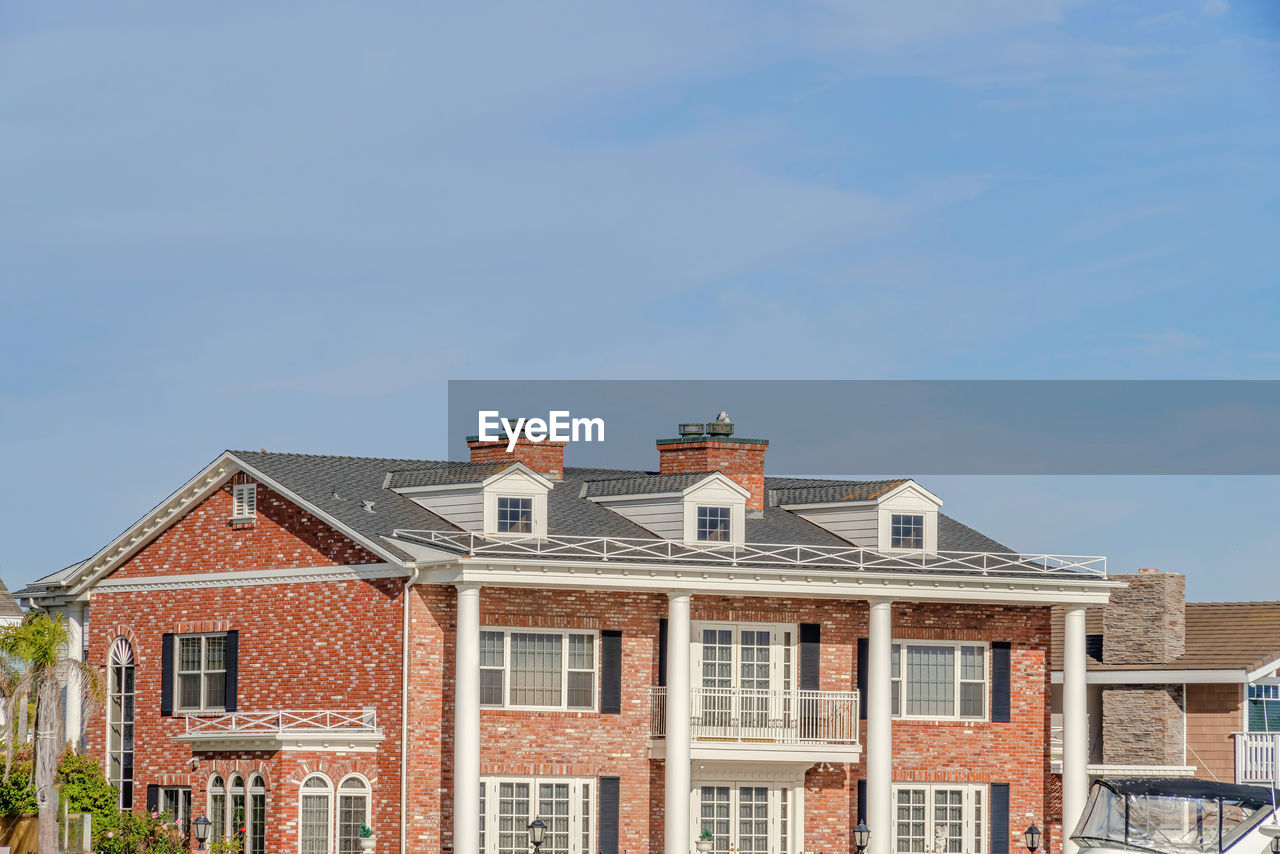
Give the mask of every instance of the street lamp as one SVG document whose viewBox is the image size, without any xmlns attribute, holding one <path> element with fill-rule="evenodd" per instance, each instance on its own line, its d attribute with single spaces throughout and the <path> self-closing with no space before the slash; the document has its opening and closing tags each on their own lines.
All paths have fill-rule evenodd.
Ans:
<svg viewBox="0 0 1280 854">
<path fill-rule="evenodd" d="M 860 820 L 853 833 L 855 845 L 858 854 L 862 854 L 869 845 L 870 831 L 865 822 Z"/>
<path fill-rule="evenodd" d="M 1038 849 L 1041 839 L 1041 832 L 1033 822 L 1024 832 L 1024 839 L 1027 850 L 1033 854 Z M 1275 852 L 1275 854 L 1280 854 L 1280 852 Z"/>
<path fill-rule="evenodd" d="M 203 850 L 206 842 L 209 836 L 210 829 L 212 822 L 203 814 L 193 822 L 196 839 L 199 845 L 199 850 Z"/>
<path fill-rule="evenodd" d="M 536 818 L 528 825 L 528 829 L 530 841 L 534 847 L 535 854 L 538 854 L 545 837 L 546 825 L 540 818 Z"/>
</svg>

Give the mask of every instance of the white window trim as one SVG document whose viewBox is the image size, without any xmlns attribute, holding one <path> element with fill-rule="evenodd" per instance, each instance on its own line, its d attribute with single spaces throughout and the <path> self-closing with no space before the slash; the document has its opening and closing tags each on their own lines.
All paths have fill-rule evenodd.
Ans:
<svg viewBox="0 0 1280 854">
<path fill-rule="evenodd" d="M 114 754 L 119 757 L 121 776 L 119 780 L 108 780 L 117 790 L 117 804 L 121 809 L 126 808 L 123 803 L 124 765 L 124 754 L 131 753 L 131 765 L 137 758 L 136 726 L 137 706 L 136 659 L 129 641 L 124 637 L 119 637 L 113 642 L 108 659 L 108 701 L 107 712 L 104 716 L 106 729 L 105 744 L 107 748 L 106 772 L 109 778 L 112 774 L 112 759 Z M 112 737 L 111 702 L 117 694 L 121 699 L 121 742 L 118 749 L 113 747 Z M 124 692 L 123 685 L 115 685 L 116 668 L 128 668 L 134 670 L 134 691 L 128 694 Z M 124 750 L 123 729 L 126 723 L 134 728 L 133 749 Z M 129 809 L 136 802 L 135 767 L 127 781 L 131 788 Z M 124 713 L 124 699 L 127 695 L 134 698 L 133 714 L 126 722 Z"/>
<path fill-rule="evenodd" d="M 802 780 L 797 782 L 782 782 L 766 780 L 736 780 L 715 775 L 711 777 L 694 779 L 691 785 L 689 813 L 690 819 L 690 838 L 696 840 L 702 831 L 701 804 L 701 788 L 705 786 L 730 787 L 730 840 L 731 850 L 736 850 L 737 839 L 736 828 L 739 817 L 739 787 L 763 787 L 769 790 L 768 812 L 769 832 L 768 850 L 773 854 L 804 850 L 804 785 Z M 780 823 L 780 805 L 785 798 L 788 808 L 787 839 L 782 838 Z"/>
<path fill-rule="evenodd" d="M 891 645 L 902 647 L 915 645 L 926 646 L 948 646 L 955 649 L 955 656 L 953 707 L 956 712 L 952 715 L 908 715 L 903 710 L 906 704 L 905 690 L 906 680 L 906 655 L 899 653 L 900 677 L 891 680 L 891 690 L 899 693 L 899 713 L 892 716 L 896 720 L 910 720 L 984 722 L 990 721 L 991 708 L 991 666 L 990 641 L 958 641 L 909 638 L 894 638 Z M 983 651 L 983 715 L 979 717 L 960 715 L 961 682 L 969 681 L 960 679 L 960 647 L 981 647 Z"/>
<path fill-rule="evenodd" d="M 173 671 L 172 675 L 173 707 L 175 714 L 192 715 L 225 712 L 225 702 L 226 688 L 225 675 L 229 672 L 226 666 L 224 646 L 224 703 L 219 706 L 206 705 L 206 674 L 219 672 L 206 670 L 204 666 L 205 656 L 205 645 L 203 639 L 213 637 L 227 637 L 228 632 L 193 633 L 178 634 L 173 636 Z M 201 704 L 195 707 L 185 707 L 181 705 L 181 676 L 193 674 L 197 671 L 182 671 L 180 653 L 182 639 L 193 637 L 201 638 L 201 657 L 200 682 Z"/>
<path fill-rule="evenodd" d="M 253 772 L 246 777 L 246 832 L 244 841 L 245 851 L 251 854 L 264 854 L 254 848 L 252 843 L 253 831 L 253 822 L 256 814 L 253 804 L 254 796 L 260 793 L 263 797 L 263 815 L 265 828 L 266 806 L 266 797 L 267 791 L 265 779 L 261 773 Z"/>
<path fill-rule="evenodd" d="M 499 536 L 516 538 L 536 536 L 539 529 L 538 522 L 539 508 L 536 494 L 509 494 L 497 493 L 494 497 L 494 529 L 493 533 Z M 504 531 L 500 529 L 501 519 L 501 510 L 499 505 L 504 500 L 528 501 L 530 517 L 529 521 L 530 531 Z"/>
<path fill-rule="evenodd" d="M 895 852 L 898 844 L 897 829 L 898 793 L 904 790 L 923 790 L 927 791 L 925 806 L 925 854 L 933 851 L 935 822 L 934 813 L 934 795 L 937 790 L 963 790 L 963 812 L 964 838 L 962 846 L 963 854 L 986 854 L 990 832 L 990 793 L 988 785 L 978 783 L 902 782 L 891 785 L 891 796 L 895 816 L 891 833 L 890 845 Z M 975 835 L 974 821 L 973 796 L 975 792 L 981 792 L 981 827 Z"/>
<path fill-rule="evenodd" d="M 598 803 L 597 778 L 553 776 L 530 777 L 516 776 L 482 776 L 481 785 L 485 787 L 485 811 L 483 816 L 485 832 L 485 854 L 496 854 L 498 847 L 498 818 L 499 786 L 503 783 L 529 783 L 531 814 L 525 825 L 538 816 L 538 784 L 568 783 L 570 808 L 569 819 L 569 854 L 589 854 L 596 850 Z M 589 850 L 581 851 L 582 825 L 582 788 L 584 784 L 590 786 L 590 804 Z"/>
<path fill-rule="evenodd" d="M 729 630 L 733 631 L 731 673 L 734 690 L 741 686 L 741 644 L 740 639 L 742 631 L 769 631 L 771 636 L 770 653 L 770 690 L 798 690 L 799 672 L 799 637 L 798 624 L 715 621 L 691 621 L 690 663 L 691 684 L 695 689 L 702 686 L 702 631 L 707 630 Z M 790 651 L 790 685 L 784 684 L 784 651 Z M 791 645 L 784 644 L 781 639 L 789 631 L 791 636 Z"/>
<path fill-rule="evenodd" d="M 320 789 L 306 789 L 306 782 L 313 778 L 322 779 L 327 787 L 324 791 L 328 798 L 327 819 L 327 854 L 335 854 L 336 850 L 335 816 L 336 790 L 332 779 L 318 771 L 307 775 L 299 786 L 296 806 L 298 819 L 297 843 L 299 854 L 302 854 L 303 836 L 303 812 L 302 803 L 305 796 L 322 794 Z"/>
<path fill-rule="evenodd" d="M 365 798 L 365 809 L 362 823 L 372 827 L 373 793 L 373 788 L 369 779 L 362 774 L 355 772 L 344 775 L 339 781 L 334 791 L 332 828 L 333 832 L 331 851 L 337 851 L 340 843 L 338 836 L 339 830 L 339 821 L 340 801 L 343 796 L 342 786 L 350 780 L 359 780 L 364 788 L 357 795 Z M 354 790 L 349 790 L 346 796 L 357 796 Z"/>
<path fill-rule="evenodd" d="M 915 552 L 924 551 L 927 543 L 927 533 L 928 517 L 924 512 L 906 511 L 901 512 L 890 510 L 889 515 L 889 549 L 895 551 L 910 551 Z M 893 542 L 894 517 L 914 517 L 920 519 L 920 546 L 910 546 L 898 545 Z"/>
<path fill-rule="evenodd" d="M 733 506 L 722 504 L 699 503 L 694 506 L 694 533 L 696 542 L 714 545 L 731 545 L 735 543 L 735 528 Z M 714 509 L 724 511 L 728 523 L 727 536 L 724 540 L 714 540 L 700 537 L 701 510 L 710 510 Z"/>
<path fill-rule="evenodd" d="M 601 652 L 599 631 L 592 629 L 556 629 L 501 626 L 482 626 L 480 632 L 503 632 L 503 701 L 502 705 L 482 704 L 481 709 L 505 710 L 558 711 L 569 713 L 594 713 L 598 711 L 599 703 Z M 562 637 L 561 704 L 557 706 L 543 705 L 518 705 L 509 703 L 511 687 L 511 644 L 510 637 L 512 632 L 523 634 L 535 634 L 556 635 Z M 591 707 L 569 707 L 568 675 L 571 671 L 568 665 L 568 635 L 587 635 L 593 638 Z M 587 672 L 576 670 L 571 672 Z"/>
<path fill-rule="evenodd" d="M 233 484 L 232 493 L 232 522 L 241 522 L 252 521 L 256 519 L 256 513 L 257 483 L 252 483 Z"/>
</svg>

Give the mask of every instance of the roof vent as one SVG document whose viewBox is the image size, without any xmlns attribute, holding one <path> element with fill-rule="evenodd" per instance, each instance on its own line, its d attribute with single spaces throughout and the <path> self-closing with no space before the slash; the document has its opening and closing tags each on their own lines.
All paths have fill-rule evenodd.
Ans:
<svg viewBox="0 0 1280 854">
<path fill-rule="evenodd" d="M 679 424 L 679 434 L 683 437 L 698 437 L 704 434 L 704 425 L 700 422 L 695 423 L 683 423 Z"/>
<path fill-rule="evenodd" d="M 361 505 L 364 510 L 369 513 L 374 513 L 374 508 L 375 502 L 372 500 L 365 499 L 361 501 Z"/>
</svg>

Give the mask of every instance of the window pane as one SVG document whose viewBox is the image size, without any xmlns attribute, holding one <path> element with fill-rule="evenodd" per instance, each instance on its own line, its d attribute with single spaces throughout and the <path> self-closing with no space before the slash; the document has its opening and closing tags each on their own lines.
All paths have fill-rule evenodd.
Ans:
<svg viewBox="0 0 1280 854">
<path fill-rule="evenodd" d="M 594 670 L 593 640 L 594 635 L 572 634 L 569 637 L 569 658 L 568 668 L 578 670 Z"/>
<path fill-rule="evenodd" d="M 575 671 L 568 674 L 568 707 L 573 708 L 592 708 L 594 704 L 594 672 Z"/>
<path fill-rule="evenodd" d="M 514 633 L 510 635 L 511 653 L 511 705 L 562 706 L 562 636 L 549 634 Z"/>
<path fill-rule="evenodd" d="M 198 709 L 200 705 L 200 689 L 201 677 L 197 674 L 184 674 L 179 677 L 179 707 L 189 709 Z"/>
<path fill-rule="evenodd" d="M 300 833 L 302 854 L 328 854 L 329 850 L 328 824 L 329 820 L 329 796 L 325 795 L 306 794 L 301 797 L 301 826 Z"/>
<path fill-rule="evenodd" d="M 986 684 L 981 682 L 963 682 L 960 687 L 961 695 L 961 702 L 960 715 L 964 717 L 985 717 L 985 706 Z"/>
<path fill-rule="evenodd" d="M 523 533 L 532 533 L 532 498 L 508 498 L 498 497 L 498 514 L 497 523 L 499 532 Z"/>
<path fill-rule="evenodd" d="M 950 716 L 954 714 L 955 668 L 955 649 L 949 646 L 910 645 L 906 649 L 906 714 L 924 716 Z"/>
<path fill-rule="evenodd" d="M 543 783 L 538 786 L 538 807 L 535 814 L 547 825 L 542 849 L 550 854 L 568 854 L 569 846 L 569 814 L 570 810 L 569 787 L 567 783 Z"/>
<path fill-rule="evenodd" d="M 359 833 L 361 825 L 365 821 L 367 800 L 365 795 L 341 795 L 339 799 L 338 815 L 337 819 L 338 845 L 338 854 L 355 854 L 360 850 L 359 843 Z"/>
<path fill-rule="evenodd" d="M 699 506 L 697 512 L 697 539 L 701 541 L 726 542 L 730 540 L 730 507 L 703 507 Z"/>
<path fill-rule="evenodd" d="M 265 854 L 265 834 L 266 802 L 265 793 L 256 793 L 251 796 L 251 830 L 249 836 L 249 854 Z"/>
<path fill-rule="evenodd" d="M 738 792 L 739 803 L 738 808 L 737 851 L 747 854 L 768 854 L 768 787 L 739 787 Z"/>
<path fill-rule="evenodd" d="M 200 671 L 201 657 L 201 637 L 181 637 L 179 641 L 179 671 Z"/>
<path fill-rule="evenodd" d="M 965 680 L 984 680 L 984 651 L 983 647 L 965 646 L 961 648 L 961 678 Z"/>
<path fill-rule="evenodd" d="M 527 827 L 532 820 L 529 783 L 499 783 L 497 816 L 498 820 L 498 854 L 525 854 L 529 846 Z"/>
<path fill-rule="evenodd" d="M 728 854 L 730 845 L 730 789 L 726 786 L 702 786 L 700 793 L 699 831 L 710 830 L 713 838 L 713 851 L 717 854 Z"/>
<path fill-rule="evenodd" d="M 504 671 L 500 669 L 484 669 L 480 670 L 481 705 L 501 706 L 503 702 L 503 683 Z"/>
<path fill-rule="evenodd" d="M 225 672 L 205 675 L 206 684 L 205 708 L 221 708 L 225 706 Z"/>
<path fill-rule="evenodd" d="M 480 667 L 504 667 L 503 659 L 504 653 L 503 644 L 504 633 L 495 631 L 481 631 L 480 636 Z"/>
<path fill-rule="evenodd" d="M 893 548 L 924 548 L 923 539 L 924 517 L 921 515 L 893 514 L 891 520 L 891 542 Z"/>
<path fill-rule="evenodd" d="M 205 670 L 225 670 L 225 646 L 226 640 L 225 636 L 214 636 L 204 638 L 205 644 Z"/>
</svg>

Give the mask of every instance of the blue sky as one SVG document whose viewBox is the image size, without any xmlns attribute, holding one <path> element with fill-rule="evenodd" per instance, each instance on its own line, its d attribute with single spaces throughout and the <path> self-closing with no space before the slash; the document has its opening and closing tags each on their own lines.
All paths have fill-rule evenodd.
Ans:
<svg viewBox="0 0 1280 854">
<path fill-rule="evenodd" d="M 1280 163 L 1280 11 L 1261 0 L 1144 3 L 1011 0 L 830 3 L 465 4 L 7 3 L 0 17 L 0 423 L 8 488 L 0 494 L 1 572 L 11 587 L 92 552 L 225 447 L 445 457 L 445 380 L 464 377 L 1005 378 L 1274 378 L 1280 368 L 1275 277 Z M 974 479 L 948 485 L 948 510 L 1020 548 L 1110 553 L 1116 570 L 1144 564 L 1188 571 L 1196 598 L 1280 598 L 1275 479 L 1163 479 L 1026 484 L 1018 497 Z"/>
</svg>

